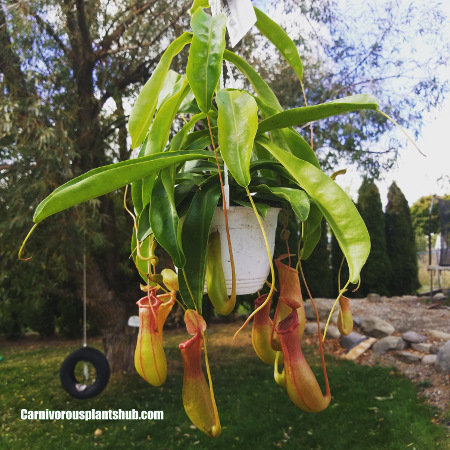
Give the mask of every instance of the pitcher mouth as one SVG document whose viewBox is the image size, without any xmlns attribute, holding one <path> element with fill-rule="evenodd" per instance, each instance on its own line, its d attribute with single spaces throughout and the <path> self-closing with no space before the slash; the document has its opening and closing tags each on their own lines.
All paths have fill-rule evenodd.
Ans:
<svg viewBox="0 0 450 450">
<path fill-rule="evenodd" d="M 183 342 L 179 344 L 179 349 L 183 349 L 189 347 L 194 344 L 197 340 L 201 339 L 202 337 L 201 333 L 196 333 L 193 337 L 188 340 Z"/>
<path fill-rule="evenodd" d="M 296 310 L 293 310 L 288 316 L 280 322 L 276 328 L 276 332 L 281 335 L 290 333 L 291 332 L 296 329 L 300 325 L 297 312 Z"/>
</svg>

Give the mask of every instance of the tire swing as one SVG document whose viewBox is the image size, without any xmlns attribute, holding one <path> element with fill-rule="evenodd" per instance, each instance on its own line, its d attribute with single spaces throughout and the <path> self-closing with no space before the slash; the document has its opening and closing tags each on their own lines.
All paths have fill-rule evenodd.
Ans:
<svg viewBox="0 0 450 450">
<path fill-rule="evenodd" d="M 110 367 L 105 355 L 97 349 L 87 346 L 86 319 L 86 258 L 84 254 L 83 262 L 84 266 L 83 283 L 83 347 L 79 348 L 68 355 L 63 362 L 60 369 L 60 379 L 62 386 L 67 392 L 71 396 L 78 399 L 87 399 L 95 397 L 102 392 L 108 383 L 110 375 Z M 83 380 L 78 380 L 75 371 L 76 367 L 79 362 L 84 362 L 83 371 Z M 89 384 L 89 370 L 88 363 L 92 364 L 95 370 L 95 378 L 93 382 Z"/>
</svg>

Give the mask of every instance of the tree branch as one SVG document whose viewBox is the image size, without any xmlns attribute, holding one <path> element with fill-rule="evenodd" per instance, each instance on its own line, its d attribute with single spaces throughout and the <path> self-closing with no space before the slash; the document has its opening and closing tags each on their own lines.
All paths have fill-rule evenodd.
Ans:
<svg viewBox="0 0 450 450">
<path fill-rule="evenodd" d="M 113 42 L 118 40 L 122 35 L 127 27 L 140 16 L 143 14 L 156 3 L 157 0 L 153 0 L 138 8 L 134 8 L 133 15 L 131 15 L 127 18 L 119 25 L 116 28 L 112 33 L 104 37 L 102 41 L 99 46 L 102 50 L 97 51 L 95 55 L 95 60 L 101 59 L 102 57 L 110 51 L 111 46 Z M 131 9 L 131 7 L 128 7 L 127 10 Z"/>
<path fill-rule="evenodd" d="M 29 96 L 28 87 L 25 76 L 22 71 L 19 57 L 14 52 L 12 48 L 12 40 L 9 34 L 6 20 L 6 16 L 2 5 L 0 7 L 0 47 L 2 50 L 2 56 L 0 59 L 0 72 L 4 75 L 8 89 L 10 94 L 14 92 L 21 98 L 25 98 Z"/>
<path fill-rule="evenodd" d="M 123 91 L 126 87 L 149 77 L 150 75 L 150 68 L 161 56 L 165 50 L 163 49 L 156 57 L 151 60 L 141 64 L 132 71 L 128 73 L 120 80 L 115 80 L 114 86 L 119 92 Z M 179 14 L 169 23 L 149 42 L 145 45 L 151 46 L 158 40 L 159 40 L 164 33 L 168 31 L 187 10 L 191 4 L 190 0 L 184 4 Z M 102 97 L 99 104 L 103 105 L 112 95 L 113 89 L 107 89 L 105 93 Z"/>
<path fill-rule="evenodd" d="M 30 11 L 30 15 L 35 19 L 37 24 L 42 30 L 47 32 L 57 44 L 64 53 L 64 54 L 68 55 L 69 51 L 69 50 L 64 44 L 60 38 L 53 29 L 50 24 L 44 21 L 36 12 L 32 11 Z"/>
<path fill-rule="evenodd" d="M 78 42 L 76 38 L 76 25 L 73 8 L 71 8 L 72 0 L 64 0 L 64 3 L 67 9 L 66 17 L 66 21 L 69 32 L 69 37 L 71 48 L 69 55 L 72 62 L 72 66 L 75 73 L 78 73 L 79 67 L 79 63 L 78 59 L 79 55 L 79 47 Z"/>
<path fill-rule="evenodd" d="M 84 4 L 84 0 L 76 0 L 77 13 L 78 19 L 78 25 L 80 30 L 83 47 L 83 52 L 90 60 L 93 53 L 90 34 L 86 16 Z"/>
<path fill-rule="evenodd" d="M 12 170 L 14 166 L 13 164 L 0 164 L 0 170 Z"/>
</svg>

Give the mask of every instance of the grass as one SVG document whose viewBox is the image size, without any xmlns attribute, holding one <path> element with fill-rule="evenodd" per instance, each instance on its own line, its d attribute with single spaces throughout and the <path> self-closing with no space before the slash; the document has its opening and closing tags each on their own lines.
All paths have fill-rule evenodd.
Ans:
<svg viewBox="0 0 450 450">
<path fill-rule="evenodd" d="M 359 366 L 351 362 L 327 358 L 333 398 L 329 408 L 320 414 L 308 414 L 296 408 L 290 401 L 285 392 L 272 381 L 272 368 L 259 361 L 251 349 L 250 330 L 245 330 L 235 343 L 230 338 L 237 325 L 232 323 L 211 328 L 209 350 L 215 389 L 223 430 L 220 438 L 212 440 L 193 428 L 184 412 L 181 398 L 182 364 L 177 344 L 188 337 L 182 330 L 166 332 L 165 337 L 166 354 L 170 362 L 168 379 L 162 388 L 148 386 L 138 375 L 114 374 L 104 392 L 91 400 L 76 400 L 67 395 L 59 384 L 59 367 L 65 357 L 78 346 L 71 344 L 4 347 L 0 349 L 3 359 L 0 363 L 0 408 L 2 415 L 0 448 L 11 449 L 31 448 L 35 449 L 60 448 L 68 449 L 101 448 L 128 449 L 133 448 L 168 449 L 294 448 L 319 449 L 444 449 L 449 448 L 445 427 L 433 423 L 434 413 L 427 405 L 420 403 L 415 386 L 396 371 L 388 368 Z M 20 410 L 47 410 L 133 410 L 141 411 L 164 410 L 164 421 L 121 420 L 61 421 L 25 421 L 20 419 Z M 317 365 L 318 361 L 311 349 L 304 348 L 307 359 Z M 104 431 L 99 437 L 94 434 L 97 429 Z"/>
</svg>

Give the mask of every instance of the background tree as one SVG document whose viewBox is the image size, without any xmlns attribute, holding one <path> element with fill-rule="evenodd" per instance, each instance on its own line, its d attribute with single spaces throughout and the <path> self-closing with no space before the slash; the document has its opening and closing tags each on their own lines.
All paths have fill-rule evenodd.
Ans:
<svg viewBox="0 0 450 450">
<path fill-rule="evenodd" d="M 413 294 L 420 286 L 418 279 L 418 269 L 414 233 L 408 203 L 401 190 L 395 182 L 389 187 L 388 196 L 388 203 L 386 207 L 386 237 L 387 249 L 392 268 L 389 280 L 389 290 L 391 295 L 398 295 Z"/>
<path fill-rule="evenodd" d="M 410 209 L 413 227 L 417 235 L 427 235 L 429 232 L 429 214 L 433 196 L 429 195 L 430 196 L 424 196 L 420 198 L 412 205 Z M 447 195 L 436 197 L 433 206 L 431 218 L 431 233 L 440 233 L 440 216 L 439 211 L 438 198 L 446 200 L 450 200 L 450 194 Z"/>
<path fill-rule="evenodd" d="M 429 217 L 431 204 L 433 196 L 429 195 L 430 196 L 424 196 L 420 198 L 411 206 L 410 210 L 412 222 L 416 238 L 417 251 L 426 251 L 428 248 L 428 235 L 430 230 L 432 234 L 432 246 L 435 242 L 436 236 L 440 231 L 440 213 L 437 198 L 435 199 L 431 216 L 431 230 L 429 228 L 430 224 L 430 219 Z M 450 201 L 450 195 L 446 195 L 439 197 Z"/>
<path fill-rule="evenodd" d="M 58 304 L 77 301 L 82 297 L 82 268 L 83 252 L 87 257 L 87 298 L 88 306 L 102 335 L 106 353 L 113 371 L 132 369 L 136 331 L 127 326 L 128 315 L 136 312 L 135 302 L 139 297 L 139 282 L 127 262 L 130 249 L 131 224 L 122 208 L 123 194 L 105 196 L 56 216 L 42 225 L 27 249 L 34 259 L 27 264 L 17 262 L 17 250 L 31 223 L 32 212 L 40 201 L 54 189 L 71 178 L 98 166 L 130 157 L 126 142 L 126 119 L 122 100 L 132 97 L 141 84 L 148 79 L 169 37 L 180 34 L 179 27 L 187 21 L 185 13 L 191 2 L 137 1 L 96 2 L 80 0 L 41 0 L 30 2 L 1 0 L 0 5 L 0 45 L 3 51 L 0 66 L 0 107 L 3 117 L 0 133 L 0 166 L 2 177 L 0 187 L 1 229 L 1 267 L 2 307 L 18 324 L 13 327 L 10 334 L 18 334 L 32 311 L 39 311 L 51 322 Z M 54 327 L 51 323 L 43 333 L 51 333 Z"/>
<path fill-rule="evenodd" d="M 328 235 L 328 226 L 325 220 L 322 220 L 321 226 L 322 230 L 320 239 L 314 251 L 309 258 L 302 262 L 302 266 L 307 283 L 311 293 L 315 297 L 321 297 L 330 298 L 338 291 L 333 291 L 332 275 Z M 303 290 L 304 299 L 308 298 L 307 292 Z"/>
<path fill-rule="evenodd" d="M 387 252 L 385 218 L 383 211 L 382 204 L 378 188 L 373 180 L 365 177 L 359 189 L 358 196 L 357 207 L 367 227 L 370 236 L 371 244 L 371 250 L 368 259 L 361 272 L 361 284 L 357 294 L 365 296 L 370 293 L 377 293 L 381 295 L 389 295 L 388 281 L 391 270 L 390 261 Z"/>
<path fill-rule="evenodd" d="M 343 254 L 340 247 L 338 242 L 334 234 L 332 234 L 331 239 L 331 263 L 332 285 L 334 297 L 338 294 L 340 289 L 342 289 L 348 279 L 349 275 L 348 266 L 345 262 L 343 264 Z M 357 286 L 355 286 L 351 289 L 353 289 Z"/>
<path fill-rule="evenodd" d="M 31 223 L 32 212 L 39 202 L 55 188 L 69 179 L 94 167 L 130 157 L 126 129 L 127 111 L 140 86 L 148 79 L 169 39 L 179 35 L 190 19 L 186 12 L 193 1 L 153 0 L 117 0 L 113 2 L 78 0 L 0 0 L 0 107 L 3 119 L 0 128 L 0 309 L 10 335 L 20 334 L 22 328 L 35 322 L 28 319 L 45 310 L 42 320 L 69 310 L 66 306 L 81 299 L 83 252 L 87 254 L 88 306 L 103 337 L 106 353 L 114 370 L 131 369 L 135 332 L 127 326 L 127 315 L 136 312 L 135 300 L 140 296 L 135 272 L 127 263 L 131 225 L 122 208 L 122 193 L 102 197 L 54 217 L 40 226 L 27 247 L 34 260 L 25 265 L 16 261 L 17 250 Z M 377 5 L 370 21 L 364 17 L 346 21 L 339 3 L 329 0 L 310 1 L 288 0 L 274 3 L 274 18 L 282 16 L 289 33 L 295 38 L 305 64 L 305 88 L 309 104 L 329 100 L 350 93 L 342 87 L 347 85 L 353 93 L 364 91 L 379 95 L 399 122 L 413 124 L 423 111 L 441 100 L 448 86 L 438 76 L 440 66 L 447 62 L 437 56 L 446 43 L 436 38 L 442 32 L 443 17 L 435 3 L 428 3 L 422 11 L 411 10 L 406 16 L 396 4 L 382 12 Z M 377 153 L 392 149 L 388 141 L 383 142 L 383 148 L 374 150 L 368 145 L 391 129 L 381 116 L 355 114 L 342 131 L 340 122 L 324 121 L 315 126 L 315 146 L 323 163 L 331 167 L 342 161 L 354 161 L 375 175 L 383 166 Z M 239 44 L 242 54 L 255 62 L 285 105 L 304 105 L 298 83 L 260 39 L 250 34 Z M 414 58 L 410 52 L 394 53 L 397 47 L 420 31 L 423 38 L 434 39 L 434 49 L 423 71 L 412 74 Z M 386 79 L 398 79 L 398 96 L 386 91 Z M 351 29 L 357 22 L 364 25 L 364 34 Z M 186 55 L 184 51 L 174 63 L 175 70 Z M 422 24 L 421 31 L 412 26 L 413 22 Z M 50 326 L 40 332 L 51 333 L 54 327 Z M 267 11 L 268 1 L 259 5 Z M 355 131 L 363 124 L 362 133 Z"/>
<path fill-rule="evenodd" d="M 300 50 L 304 68 L 304 83 L 308 104 L 315 104 L 347 95 L 368 92 L 380 98 L 380 108 L 417 136 L 420 130 L 424 113 L 442 102 L 449 89 L 448 71 L 450 44 L 444 33 L 448 20 L 438 1 L 424 3 L 420 1 L 378 1 L 360 2 L 352 0 L 320 0 L 312 2 L 293 0 L 256 2 L 270 16 L 284 25 Z M 355 165 L 368 175 L 377 178 L 381 172 L 391 167 L 398 153 L 407 143 L 402 134 L 382 115 L 368 110 L 347 116 L 341 121 L 338 117 L 314 123 L 314 147 L 322 164 L 331 170 L 338 166 Z M 303 106 L 305 102 L 298 81 L 263 38 L 256 37 L 257 47 L 262 47 L 263 51 L 254 51 L 250 56 L 267 76 L 283 107 Z M 309 127 L 304 127 L 302 131 L 306 140 L 310 139 Z M 248 47 L 248 38 L 241 45 Z"/>
<path fill-rule="evenodd" d="M 428 235 L 430 231 L 434 235 L 438 234 L 440 229 L 439 216 L 439 208 L 438 203 L 435 199 L 431 216 L 431 230 L 429 230 L 430 224 L 430 216 L 429 218 L 431 204 L 433 195 L 429 195 L 420 198 L 411 206 L 410 210 L 413 228 L 415 233 L 416 247 L 418 251 L 426 251 L 428 247 Z"/>
</svg>

